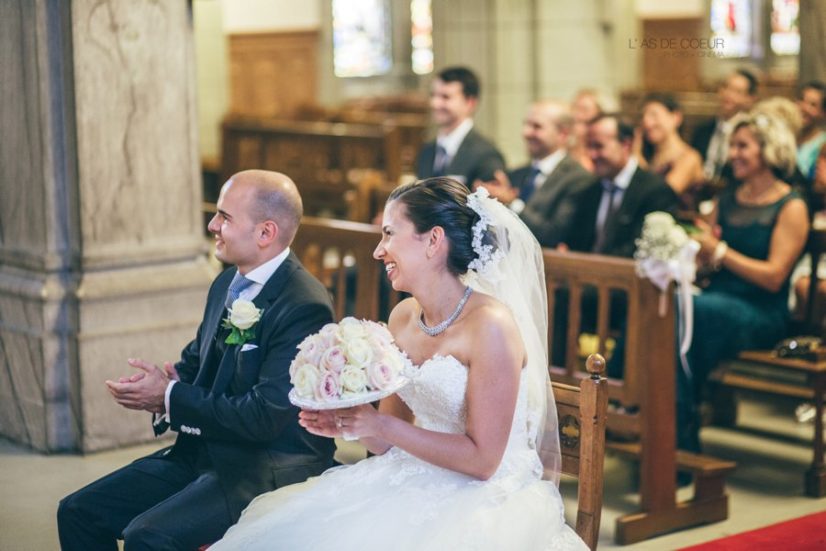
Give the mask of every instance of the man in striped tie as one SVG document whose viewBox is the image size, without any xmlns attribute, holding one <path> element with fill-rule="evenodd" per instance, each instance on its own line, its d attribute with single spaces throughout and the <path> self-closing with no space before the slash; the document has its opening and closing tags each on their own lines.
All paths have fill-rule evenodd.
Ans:
<svg viewBox="0 0 826 551">
<path fill-rule="evenodd" d="M 304 269 L 289 247 L 302 217 L 302 202 L 294 183 L 284 174 L 254 170 L 236 174 L 222 187 L 217 212 L 207 227 L 215 235 L 216 257 L 231 266 L 215 279 L 208 294 L 204 317 L 195 337 L 183 350 L 180 361 L 159 367 L 141 359 L 128 360 L 138 374 L 105 383 L 116 402 L 125 407 L 154 413 L 156 435 L 170 429 L 179 433 L 173 445 L 132 463 L 62 499 L 58 512 L 58 528 L 62 550 L 117 550 L 116 539 L 124 539 L 124 549 L 193 549 L 219 539 L 255 496 L 320 473 L 333 464 L 334 441 L 309 434 L 297 423 L 298 409 L 289 403 L 289 367 L 300 341 L 333 320 L 328 291 Z M 229 310 L 247 309 L 254 323 L 240 332 L 224 325 Z"/>
</svg>

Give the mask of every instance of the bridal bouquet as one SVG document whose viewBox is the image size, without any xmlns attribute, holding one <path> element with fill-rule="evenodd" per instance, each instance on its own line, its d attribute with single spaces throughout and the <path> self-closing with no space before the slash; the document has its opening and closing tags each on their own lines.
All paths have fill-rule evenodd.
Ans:
<svg viewBox="0 0 826 551">
<path fill-rule="evenodd" d="M 680 352 L 683 368 L 688 371 L 688 365 L 685 356 L 691 344 L 693 323 L 693 301 L 691 295 L 692 285 L 696 277 L 696 256 L 700 248 L 699 244 L 690 238 L 684 228 L 677 224 L 672 216 L 666 212 L 656 211 L 645 216 L 641 237 L 635 241 L 637 248 L 634 254 L 637 274 L 646 277 L 662 291 L 660 302 L 660 316 L 664 316 L 667 308 L 666 291 L 673 280 L 678 286 L 678 299 L 680 306 Z"/>
<path fill-rule="evenodd" d="M 290 378 L 294 388 L 289 393 L 290 402 L 305 409 L 334 409 L 372 402 L 398 391 L 408 380 L 402 373 L 411 364 L 405 354 L 394 344 L 392 336 L 384 324 L 347 317 L 337 324 L 333 323 L 325 325 L 320 332 L 309 336 L 298 345 L 299 353 L 290 365 Z"/>
</svg>

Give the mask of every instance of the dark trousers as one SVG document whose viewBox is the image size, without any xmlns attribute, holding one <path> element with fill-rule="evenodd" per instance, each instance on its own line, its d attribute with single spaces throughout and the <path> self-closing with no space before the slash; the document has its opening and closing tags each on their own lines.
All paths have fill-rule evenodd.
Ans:
<svg viewBox="0 0 826 551">
<path fill-rule="evenodd" d="M 233 523 L 232 518 L 215 472 L 209 468 L 203 449 L 193 453 L 180 453 L 167 448 L 138 460 L 92 483 L 61 500 L 57 514 L 60 545 L 64 551 L 117 550 L 117 539 L 124 539 L 124 550 L 191 550 L 218 540 Z"/>
</svg>

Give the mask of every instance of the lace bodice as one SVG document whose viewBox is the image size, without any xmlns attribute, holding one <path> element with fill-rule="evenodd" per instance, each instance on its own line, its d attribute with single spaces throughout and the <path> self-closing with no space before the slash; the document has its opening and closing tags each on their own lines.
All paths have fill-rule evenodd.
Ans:
<svg viewBox="0 0 826 551">
<path fill-rule="evenodd" d="M 468 368 L 452 356 L 437 355 L 423 362 L 420 366 L 410 368 L 406 374 L 411 378 L 411 383 L 402 388 L 397 394 L 410 408 L 415 417 L 416 425 L 426 429 L 440 432 L 461 433 L 465 431 L 467 415 L 466 392 L 468 376 Z M 524 369 L 520 378 L 520 387 L 509 439 L 502 464 L 510 464 L 519 456 L 519 462 L 530 461 L 536 456 L 536 469 L 541 469 L 538 458 L 534 452 L 532 440 L 528 434 L 526 375 Z"/>
</svg>

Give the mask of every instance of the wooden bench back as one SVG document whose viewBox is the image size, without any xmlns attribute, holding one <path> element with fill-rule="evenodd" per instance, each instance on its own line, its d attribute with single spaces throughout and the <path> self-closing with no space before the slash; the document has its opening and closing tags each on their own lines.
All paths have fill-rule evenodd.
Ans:
<svg viewBox="0 0 826 551">
<path fill-rule="evenodd" d="M 610 308 L 609 297 L 612 290 L 620 290 L 626 293 L 627 303 L 624 374 L 622 379 L 608 378 L 608 398 L 623 407 L 609 410 L 607 421 L 608 432 L 634 437 L 640 443 L 640 500 L 643 511 L 669 510 L 674 508 L 676 456 L 675 413 L 676 393 L 675 386 L 675 319 L 671 291 L 663 296 L 653 284 L 637 275 L 633 261 L 629 259 L 589 254 L 543 250 L 549 305 L 549 343 L 553 334 L 555 289 L 567 287 L 570 293 L 568 311 L 565 366 L 550 366 L 552 380 L 577 386 L 588 376 L 578 356 L 579 344 L 580 296 L 587 287 L 593 287 L 598 298 L 597 331 L 598 351 L 604 355 L 609 331 Z"/>
<path fill-rule="evenodd" d="M 386 181 L 397 182 L 401 173 L 400 130 L 393 123 L 375 124 L 339 123 L 323 121 L 298 121 L 246 118 L 234 116 L 226 118 L 222 125 L 222 182 L 238 171 L 254 168 L 279 171 L 287 174 L 295 180 L 305 200 L 309 204 L 309 186 L 323 186 L 331 200 L 341 202 L 342 194 L 349 189 L 348 173 L 354 169 L 374 169 L 384 172 Z"/>
<path fill-rule="evenodd" d="M 603 495 L 603 477 L 605 446 L 605 433 L 608 395 L 606 381 L 601 375 L 605 360 L 593 354 L 588 361 L 590 376 L 582 380 L 578 387 L 556 382 L 552 383 L 558 415 L 563 474 L 578 477 L 578 503 L 576 521 L 576 531 L 591 549 L 596 549 L 599 533 Z"/>
<path fill-rule="evenodd" d="M 609 397 L 627 408 L 640 407 L 643 402 L 647 373 L 673 372 L 675 363 L 674 312 L 670 293 L 665 297 L 663 317 L 660 317 L 661 293 L 654 285 L 636 274 L 634 263 L 631 259 L 590 254 L 544 250 L 544 259 L 549 305 L 549 343 L 553 340 L 555 289 L 567 288 L 569 292 L 565 366 L 551 366 L 552 379 L 577 385 L 580 379 L 587 376 L 579 352 L 580 322 L 582 318 L 581 298 L 586 289 L 593 288 L 598 298 L 596 331 L 599 353 L 605 355 L 607 339 L 611 336 L 609 322 L 611 314 L 610 295 L 612 291 L 619 291 L 625 294 L 627 301 L 627 314 L 625 326 L 625 374 L 622 380 L 610 379 Z"/>
<path fill-rule="evenodd" d="M 369 224 L 320 218 L 304 217 L 291 247 L 309 272 L 319 278 L 332 293 L 336 320 L 349 315 L 362 319 L 380 320 L 380 304 L 385 300 L 388 312 L 399 300 L 399 294 L 391 289 L 389 285 L 381 285 L 381 278 L 385 278 L 384 267 L 372 255 L 381 238 L 379 227 Z"/>
</svg>

